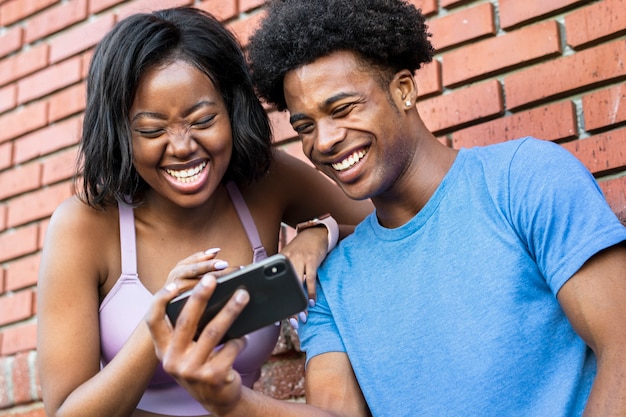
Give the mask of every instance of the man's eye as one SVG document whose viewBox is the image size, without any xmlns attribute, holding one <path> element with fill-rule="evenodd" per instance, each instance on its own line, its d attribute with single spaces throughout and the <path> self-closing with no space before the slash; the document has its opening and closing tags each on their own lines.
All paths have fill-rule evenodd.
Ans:
<svg viewBox="0 0 626 417">
<path fill-rule="evenodd" d="M 333 110 L 332 115 L 334 117 L 340 117 L 345 115 L 354 107 L 353 103 L 349 103 L 340 106 Z"/>
<path fill-rule="evenodd" d="M 306 134 L 311 132 L 313 128 L 313 124 L 309 123 L 305 123 L 307 124 L 301 124 L 293 127 L 297 134 Z"/>
</svg>

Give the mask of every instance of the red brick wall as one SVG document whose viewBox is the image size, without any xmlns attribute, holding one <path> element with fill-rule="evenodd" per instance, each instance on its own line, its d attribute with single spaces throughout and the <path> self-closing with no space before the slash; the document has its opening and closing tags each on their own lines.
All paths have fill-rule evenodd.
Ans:
<svg viewBox="0 0 626 417">
<path fill-rule="evenodd" d="M 421 99 L 418 108 L 427 124 L 445 144 L 458 148 L 497 142 L 528 135 L 561 143 L 584 163 L 597 178 L 614 212 L 626 218 L 626 16 L 626 0 L 475 0 L 411 0 L 429 16 L 433 44 L 439 50 L 435 61 L 417 74 Z M 38 261 L 48 217 L 59 202 L 70 195 L 69 181 L 74 163 L 84 103 L 84 79 L 93 46 L 114 23 L 133 12 L 192 3 L 207 10 L 226 22 L 243 42 L 263 14 L 263 0 L 0 0 L 0 416 L 43 416 L 35 364 L 36 313 L 35 308 Z M 302 357 L 293 349 L 297 342 L 287 330 L 257 387 L 281 399 L 302 396 Z M 285 150 L 301 157 L 301 151 L 284 114 L 271 113 L 277 143 Z"/>
</svg>

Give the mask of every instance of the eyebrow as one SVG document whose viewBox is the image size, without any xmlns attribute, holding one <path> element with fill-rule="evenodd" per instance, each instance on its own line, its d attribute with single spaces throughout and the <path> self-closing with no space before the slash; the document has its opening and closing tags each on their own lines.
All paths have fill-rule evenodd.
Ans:
<svg viewBox="0 0 626 417">
<path fill-rule="evenodd" d="M 167 118 L 164 114 L 156 112 L 139 112 L 131 119 L 131 123 L 139 119 L 144 118 L 149 118 L 165 120 Z M 203 100 L 195 104 L 185 111 L 182 115 L 184 117 L 188 116 L 202 107 L 207 107 L 214 106 L 215 102 L 207 100 Z"/>
<path fill-rule="evenodd" d="M 336 102 L 345 98 L 357 96 L 357 93 L 352 93 L 342 92 L 330 97 L 326 99 L 320 107 L 322 109 L 327 108 Z M 305 114 L 301 113 L 297 113 L 290 116 L 289 122 L 292 124 L 300 120 L 309 118 Z"/>
</svg>

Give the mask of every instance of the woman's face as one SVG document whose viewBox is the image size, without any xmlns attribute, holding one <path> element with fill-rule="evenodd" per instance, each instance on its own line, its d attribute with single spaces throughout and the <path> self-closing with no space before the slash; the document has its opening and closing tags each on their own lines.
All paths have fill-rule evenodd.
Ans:
<svg viewBox="0 0 626 417">
<path fill-rule="evenodd" d="M 220 183 L 228 167 L 232 153 L 232 134 L 229 116 L 221 95 L 208 77 L 189 63 L 182 61 L 176 61 L 152 68 L 142 76 L 130 113 L 134 168 L 149 185 L 154 193 L 184 207 L 196 207 L 207 201 Z"/>
</svg>

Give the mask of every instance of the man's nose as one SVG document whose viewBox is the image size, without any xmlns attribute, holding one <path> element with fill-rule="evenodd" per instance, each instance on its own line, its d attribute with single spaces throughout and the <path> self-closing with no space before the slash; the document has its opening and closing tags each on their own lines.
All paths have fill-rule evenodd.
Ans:
<svg viewBox="0 0 626 417">
<path fill-rule="evenodd" d="M 323 120 L 318 122 L 317 135 L 314 146 L 319 153 L 331 153 L 337 143 L 341 142 L 344 138 L 345 134 L 345 128 L 339 127 L 334 120 Z"/>
</svg>

